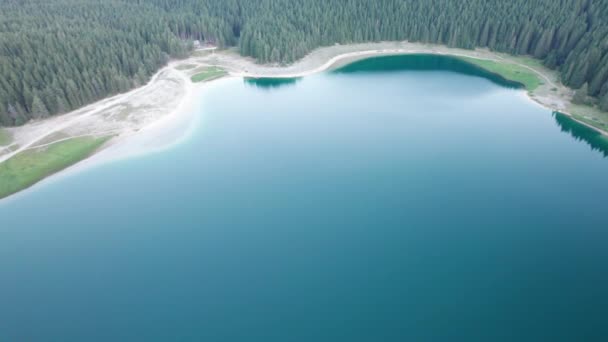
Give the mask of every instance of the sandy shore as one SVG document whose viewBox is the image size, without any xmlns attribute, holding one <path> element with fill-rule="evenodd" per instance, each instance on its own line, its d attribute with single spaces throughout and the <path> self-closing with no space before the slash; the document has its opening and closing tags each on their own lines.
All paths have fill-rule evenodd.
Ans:
<svg viewBox="0 0 608 342">
<path fill-rule="evenodd" d="M 240 56 L 234 51 L 197 51 L 192 58 L 171 62 L 152 77 L 149 83 L 132 91 L 103 100 L 70 113 L 39 121 L 33 121 L 24 126 L 9 129 L 13 139 L 12 144 L 0 148 L 0 162 L 29 149 L 43 148 L 53 143 L 79 136 L 114 136 L 97 154 L 50 178 L 59 177 L 70 172 L 77 171 L 97 164 L 163 150 L 187 138 L 197 125 L 201 92 L 215 83 L 192 83 L 189 77 L 202 67 L 217 66 L 229 71 L 229 77 L 264 77 L 285 78 L 302 77 L 321 72 L 372 56 L 411 54 L 434 54 L 458 56 L 515 64 L 533 71 L 543 80 L 543 84 L 532 93 L 527 93 L 528 98 L 548 109 L 557 111 L 572 116 L 567 110 L 573 91 L 560 84 L 557 72 L 540 67 L 532 67 L 519 62 L 516 57 L 499 54 L 483 49 L 472 50 L 454 49 L 443 46 L 403 42 L 385 42 L 334 46 L 317 49 L 296 63 L 286 66 L 256 64 L 253 59 Z M 576 120 L 604 134 L 608 133 Z"/>
</svg>

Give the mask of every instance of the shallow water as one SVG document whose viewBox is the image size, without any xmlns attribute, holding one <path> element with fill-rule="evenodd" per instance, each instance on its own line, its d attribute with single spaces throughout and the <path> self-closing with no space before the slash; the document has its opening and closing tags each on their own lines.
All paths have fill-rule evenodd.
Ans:
<svg viewBox="0 0 608 342">
<path fill-rule="evenodd" d="M 608 192 L 608 162 L 604 140 L 560 114 L 553 114 L 528 100 L 515 85 L 444 56 L 405 56 L 370 59 L 338 71 L 285 82 L 226 79 L 201 93 L 200 121 L 192 137 L 167 151 L 95 167 L 38 186 L 0 204 L 0 341 L 424 341 L 451 340 L 484 341 L 606 341 L 605 309 L 608 304 L 608 217 L 605 196 Z"/>
</svg>

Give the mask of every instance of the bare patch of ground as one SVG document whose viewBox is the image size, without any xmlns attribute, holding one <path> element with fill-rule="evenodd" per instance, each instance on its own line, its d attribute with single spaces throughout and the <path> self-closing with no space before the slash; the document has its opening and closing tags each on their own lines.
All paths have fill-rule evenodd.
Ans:
<svg viewBox="0 0 608 342">
<path fill-rule="evenodd" d="M 0 146 L 7 146 L 11 144 L 12 140 L 12 136 L 10 132 L 2 128 L 0 128 Z"/>
<path fill-rule="evenodd" d="M 56 116 L 48 119 L 33 121 L 23 126 L 8 129 L 13 139 L 12 144 L 21 146 L 13 151 L 7 152 L 8 146 L 0 149 L 0 163 L 23 151 L 75 137 L 112 135 L 118 137 L 124 137 L 134 134 L 148 125 L 171 113 L 183 99 L 190 88 L 191 84 L 186 74 L 171 67 L 166 67 L 156 74 L 148 84 L 132 91 L 109 98 L 64 115 Z"/>
</svg>

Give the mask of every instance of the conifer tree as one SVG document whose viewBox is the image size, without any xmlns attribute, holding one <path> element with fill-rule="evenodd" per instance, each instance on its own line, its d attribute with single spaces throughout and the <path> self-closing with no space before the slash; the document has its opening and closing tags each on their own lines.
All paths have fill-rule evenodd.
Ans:
<svg viewBox="0 0 608 342">
<path fill-rule="evenodd" d="M 33 98 L 33 99 L 30 112 L 33 118 L 38 119 L 40 119 L 45 118 L 49 116 L 49 114 L 48 110 L 45 105 L 40 98 L 36 94 Z"/>
<path fill-rule="evenodd" d="M 601 110 L 606 111 L 608 112 L 608 93 L 607 93 L 603 95 L 600 100 L 599 106 Z"/>
</svg>

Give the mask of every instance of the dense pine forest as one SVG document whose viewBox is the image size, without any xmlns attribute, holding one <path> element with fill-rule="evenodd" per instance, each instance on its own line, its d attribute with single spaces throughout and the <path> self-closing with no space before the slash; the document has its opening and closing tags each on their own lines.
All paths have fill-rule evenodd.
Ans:
<svg viewBox="0 0 608 342">
<path fill-rule="evenodd" d="M 29 120 L 69 111 L 107 96 L 126 91 L 144 83 L 171 58 L 186 57 L 192 47 L 192 40 L 206 41 L 222 46 L 238 46 L 241 54 L 254 57 L 261 62 L 292 63 L 316 47 L 343 43 L 391 40 L 400 41 L 404 40 L 434 43 L 463 48 L 487 47 L 493 50 L 540 58 L 548 67 L 559 69 L 563 83 L 590 96 L 608 112 L 608 1 L 602 0 L 246 0 L 1 0 L 0 5 L 0 126 L 21 125 Z"/>
</svg>

